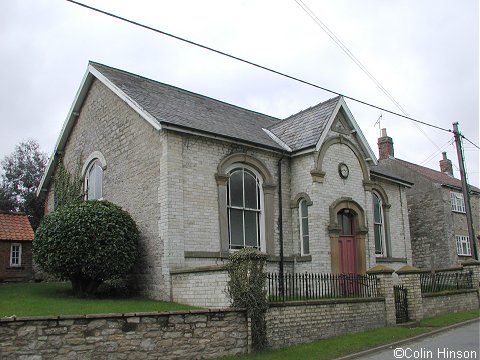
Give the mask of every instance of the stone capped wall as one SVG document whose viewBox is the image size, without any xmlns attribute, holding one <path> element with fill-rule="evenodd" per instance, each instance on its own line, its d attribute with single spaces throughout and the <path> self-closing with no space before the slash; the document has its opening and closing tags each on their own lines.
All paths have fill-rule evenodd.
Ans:
<svg viewBox="0 0 480 360">
<path fill-rule="evenodd" d="M 111 315 L 103 315 L 34 318 L 0 319 L 0 359 L 29 359 L 33 360 L 56 359 L 202 359 L 246 353 L 248 349 L 248 322 L 244 311 L 230 310 L 208 311 L 200 310 L 187 313 L 170 313 Z"/>
<path fill-rule="evenodd" d="M 272 304 L 268 311 L 266 319 L 267 325 L 267 337 L 271 348 L 277 348 L 314 341 L 355 332 L 365 331 L 386 325 L 385 310 L 385 302 L 383 298 L 373 299 L 339 300 L 327 301 L 294 302 L 281 304 Z"/>
<path fill-rule="evenodd" d="M 472 290 L 466 290 L 462 291 L 458 290 L 454 292 L 445 293 L 422 294 L 424 318 L 431 317 L 439 315 L 461 311 L 466 311 L 480 308 L 479 307 L 478 291 L 476 289 Z"/>
<path fill-rule="evenodd" d="M 176 271 L 172 271 L 171 275 L 172 279 L 172 294 L 174 302 L 189 304 L 194 306 L 224 308 L 231 304 L 226 292 L 226 287 L 228 279 L 228 274 L 224 266 L 208 266 L 203 268 L 185 269 Z"/>
</svg>

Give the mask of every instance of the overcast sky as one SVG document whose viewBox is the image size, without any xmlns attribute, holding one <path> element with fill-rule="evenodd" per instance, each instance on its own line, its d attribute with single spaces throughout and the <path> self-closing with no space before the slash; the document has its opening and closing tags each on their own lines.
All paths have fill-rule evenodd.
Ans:
<svg viewBox="0 0 480 360">
<path fill-rule="evenodd" d="M 50 155 L 90 60 L 132 72 L 162 82 L 282 119 L 336 95 L 267 72 L 83 8 L 63 0 L 0 0 L 0 159 L 12 152 L 16 143 L 29 138 L 37 139 L 43 151 Z M 362 0 L 328 1 L 302 0 L 342 42 L 413 118 L 448 129 L 457 121 L 462 133 L 475 144 L 479 145 L 479 0 Z M 217 49 L 393 111 L 401 112 L 362 71 L 305 12 L 294 0 L 143 1 L 119 0 L 82 0 L 87 4 Z M 382 115 L 381 125 L 393 139 L 396 157 L 436 169 L 443 150 L 454 163 L 455 176 L 459 178 L 458 163 L 452 134 L 421 125 L 415 126 L 412 122 L 379 110 L 347 100 L 349 107 L 376 155 L 379 130 L 376 120 Z M 479 150 L 464 141 L 469 183 L 479 186 Z"/>
</svg>

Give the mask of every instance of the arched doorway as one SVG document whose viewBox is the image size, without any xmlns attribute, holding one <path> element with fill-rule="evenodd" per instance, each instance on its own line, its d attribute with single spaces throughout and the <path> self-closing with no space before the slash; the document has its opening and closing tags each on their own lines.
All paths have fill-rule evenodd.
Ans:
<svg viewBox="0 0 480 360">
<path fill-rule="evenodd" d="M 340 227 L 340 231 L 338 239 L 339 255 L 339 273 L 354 274 L 358 273 L 357 262 L 357 258 L 355 232 L 355 214 L 349 209 L 343 209 L 337 213 L 337 221 Z"/>
<path fill-rule="evenodd" d="M 331 269 L 332 273 L 344 273 L 363 274 L 366 270 L 366 238 L 368 231 L 365 219 L 365 213 L 362 207 L 350 197 L 342 197 L 333 202 L 329 208 L 330 220 L 328 226 L 328 230 L 330 239 Z"/>
</svg>

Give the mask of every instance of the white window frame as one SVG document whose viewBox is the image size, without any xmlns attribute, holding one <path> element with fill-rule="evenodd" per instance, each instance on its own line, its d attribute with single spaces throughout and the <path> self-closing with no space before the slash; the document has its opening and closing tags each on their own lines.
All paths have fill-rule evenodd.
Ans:
<svg viewBox="0 0 480 360">
<path fill-rule="evenodd" d="M 386 257 L 387 255 L 386 241 L 385 230 L 385 220 L 383 208 L 383 201 L 381 195 L 376 192 L 372 192 L 373 217 L 374 230 L 374 234 L 375 256 L 378 257 Z M 380 227 L 380 231 L 381 253 L 377 253 L 375 234 L 376 234 L 375 229 L 376 227 Z M 377 222 L 375 218 L 375 202 L 374 197 L 378 198 L 379 203 L 379 207 L 380 215 L 381 222 Z"/>
<path fill-rule="evenodd" d="M 309 221 L 308 208 L 308 204 L 307 200 L 303 198 L 299 201 L 298 205 L 299 225 L 299 233 L 301 248 L 301 255 L 303 256 L 310 255 L 310 243 L 309 228 L 310 230 Z M 306 219 L 307 221 L 308 228 L 306 233 L 305 235 L 305 230 L 303 226 L 303 220 Z M 304 205 L 306 209 L 307 213 L 307 217 L 303 217 L 302 212 L 302 205 Z M 306 238 L 307 243 L 308 241 L 308 251 L 305 251 L 305 236 Z"/>
<path fill-rule="evenodd" d="M 451 205 L 451 209 L 453 212 L 466 213 L 465 206 L 464 198 L 462 193 L 451 191 L 450 193 Z"/>
<path fill-rule="evenodd" d="M 13 267 L 20 267 L 22 263 L 21 258 L 22 260 L 22 244 L 18 243 L 12 243 L 10 249 L 10 266 Z M 17 248 L 17 250 L 13 249 Z"/>
<path fill-rule="evenodd" d="M 457 255 L 462 256 L 470 256 L 472 255 L 470 243 L 469 236 L 459 235 L 456 236 L 457 251 Z"/>
<path fill-rule="evenodd" d="M 84 179 L 84 183 L 85 199 L 88 200 L 103 200 L 103 188 L 104 172 L 104 168 L 102 162 L 98 159 L 93 159 L 89 164 L 86 170 Z M 96 197 L 90 198 L 89 195 L 90 181 L 91 183 L 90 173 L 93 171 L 99 171 L 94 169 L 96 166 L 99 170 L 100 168 L 100 173 L 96 173 L 96 176 L 100 176 L 101 177 L 100 181 L 101 185 L 100 190 L 100 197 Z"/>
<path fill-rule="evenodd" d="M 232 247 L 231 238 L 231 217 L 230 219 L 231 209 L 235 209 L 245 211 L 258 211 L 258 223 L 259 229 L 257 229 L 259 235 L 258 246 L 247 246 L 245 238 L 245 227 L 243 233 L 244 236 L 243 241 L 243 247 L 249 247 L 256 248 L 261 251 L 266 251 L 265 236 L 264 209 L 264 203 L 263 180 L 262 176 L 253 168 L 244 164 L 234 163 L 226 169 L 226 173 L 230 176 L 230 174 L 238 169 L 246 170 L 254 175 L 257 183 L 257 187 L 259 202 L 259 209 L 253 209 L 235 206 L 230 205 L 230 177 L 227 182 L 227 191 L 226 196 L 228 225 L 228 232 L 229 248 L 231 252 L 242 248 L 238 246 Z M 242 199 L 245 199 L 244 194 Z M 243 191 L 245 190 L 243 186 Z"/>
</svg>

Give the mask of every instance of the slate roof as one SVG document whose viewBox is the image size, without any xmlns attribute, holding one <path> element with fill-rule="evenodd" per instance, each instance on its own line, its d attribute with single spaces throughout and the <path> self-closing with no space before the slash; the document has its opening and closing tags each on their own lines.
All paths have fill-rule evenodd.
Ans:
<svg viewBox="0 0 480 360">
<path fill-rule="evenodd" d="M 413 183 L 404 177 L 397 174 L 390 170 L 390 169 L 380 162 L 376 165 L 370 165 L 370 171 L 372 175 L 379 175 L 393 180 L 394 181 L 399 181 L 403 183 L 407 184 L 411 186 L 415 184 Z"/>
<path fill-rule="evenodd" d="M 121 70 L 109 67 L 98 63 L 90 62 L 89 64 L 97 70 L 136 103 L 146 112 L 156 119 L 160 125 L 172 125 L 176 127 L 198 131 L 218 136 L 222 136 L 232 139 L 244 141 L 275 149 L 284 150 L 281 146 L 272 139 L 262 128 L 268 128 L 280 121 L 279 119 L 242 108 L 201 95 L 168 85 Z"/>
<path fill-rule="evenodd" d="M 315 146 L 318 142 L 341 97 L 337 96 L 293 115 L 280 122 L 273 125 L 269 128 L 271 132 L 283 141 L 294 151 Z"/>
<path fill-rule="evenodd" d="M 437 184 L 445 186 L 452 187 L 460 189 L 462 188 L 462 184 L 460 179 L 450 176 L 442 172 L 412 163 L 396 158 L 387 158 L 389 159 L 380 160 L 377 166 L 371 168 L 371 171 L 375 172 L 380 171 L 378 172 L 392 173 L 390 164 L 394 164 L 402 166 L 410 170 L 414 171 L 425 178 Z M 480 189 L 470 184 L 470 190 L 480 193 Z"/>
<path fill-rule="evenodd" d="M 27 215 L 23 213 L 18 213 L 0 212 L 0 240 L 26 241 L 30 241 L 34 240 L 34 233 L 29 221 Z"/>
</svg>

